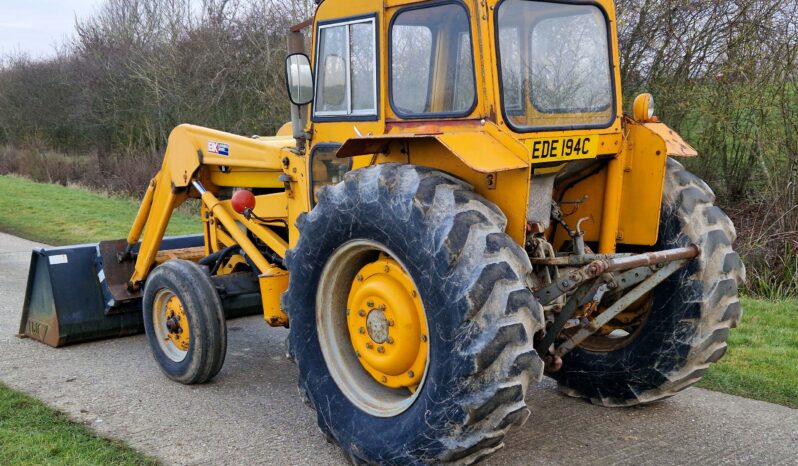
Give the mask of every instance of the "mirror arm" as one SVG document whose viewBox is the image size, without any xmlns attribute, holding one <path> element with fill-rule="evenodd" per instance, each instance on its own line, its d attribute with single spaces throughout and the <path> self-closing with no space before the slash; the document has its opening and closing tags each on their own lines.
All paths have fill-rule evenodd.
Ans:
<svg viewBox="0 0 798 466">
<path fill-rule="evenodd" d="M 306 150 L 306 144 L 310 137 L 310 134 L 304 131 L 307 125 L 307 105 L 299 106 L 292 103 L 291 106 L 291 117 L 293 136 L 296 142 L 296 149 L 299 154 L 304 154 Z"/>
</svg>

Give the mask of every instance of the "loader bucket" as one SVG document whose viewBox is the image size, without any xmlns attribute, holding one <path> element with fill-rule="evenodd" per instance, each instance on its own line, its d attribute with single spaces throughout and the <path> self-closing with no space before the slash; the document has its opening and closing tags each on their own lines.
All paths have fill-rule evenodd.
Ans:
<svg viewBox="0 0 798 466">
<path fill-rule="evenodd" d="M 32 251 L 31 261 L 19 332 L 19 336 L 32 338 L 54 347 L 85 341 L 135 334 L 143 331 L 143 326 L 140 297 L 131 295 L 130 299 L 116 301 L 109 298 L 112 294 L 105 276 L 115 269 L 130 267 L 129 263 L 121 265 L 107 259 L 104 265 L 100 252 L 103 243 L 49 248 L 37 248 Z M 161 245 L 162 250 L 167 250 L 196 247 L 203 245 L 203 237 L 199 235 L 179 237 L 164 238 Z"/>
</svg>

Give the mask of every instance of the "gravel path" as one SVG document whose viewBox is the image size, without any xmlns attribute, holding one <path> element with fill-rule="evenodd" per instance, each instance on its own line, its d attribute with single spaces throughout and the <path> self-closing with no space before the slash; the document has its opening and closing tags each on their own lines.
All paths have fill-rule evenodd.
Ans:
<svg viewBox="0 0 798 466">
<path fill-rule="evenodd" d="M 302 403 L 296 391 L 296 368 L 284 356 L 285 330 L 269 328 L 258 316 L 229 321 L 228 352 L 225 367 L 211 384 L 187 387 L 169 381 L 159 372 L 142 335 L 54 349 L 33 341 L 15 338 L 20 318 L 31 248 L 39 245 L 0 232 L 0 381 L 28 393 L 108 436 L 122 439 L 137 449 L 163 459 L 166 464 L 250 464 L 311 465 L 345 464 L 343 456 L 317 432 L 314 413 Z M 546 379 L 527 396 L 533 414 L 525 426 L 510 433 L 505 448 L 488 462 L 495 465 L 668 464 L 798 464 L 798 410 L 695 388 L 689 389 L 675 397 L 655 405 L 623 409 L 602 408 L 559 395 L 552 380 Z"/>
</svg>

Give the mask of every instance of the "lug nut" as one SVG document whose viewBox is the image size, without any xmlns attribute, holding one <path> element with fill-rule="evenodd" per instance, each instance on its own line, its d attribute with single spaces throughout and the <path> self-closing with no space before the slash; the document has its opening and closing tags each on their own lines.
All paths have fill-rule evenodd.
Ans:
<svg viewBox="0 0 798 466">
<path fill-rule="evenodd" d="M 358 274 L 356 278 L 358 282 L 359 281 L 363 281 L 363 278 L 362 274 Z"/>
<path fill-rule="evenodd" d="M 385 383 L 387 382 L 387 378 L 386 376 L 382 376 L 381 380 L 384 384 Z"/>
<path fill-rule="evenodd" d="M 388 321 L 388 325 L 391 327 L 395 325 L 395 324 L 394 320 L 391 319 Z"/>
<path fill-rule="evenodd" d="M 421 341 L 424 342 L 428 341 L 427 340 L 427 336 L 426 335 L 422 335 L 421 337 Z"/>
<path fill-rule="evenodd" d="M 386 341 L 388 344 L 392 344 L 394 343 L 394 339 L 392 337 L 388 337 Z"/>
<path fill-rule="evenodd" d="M 366 303 L 369 308 L 373 308 L 374 304 L 375 303 L 371 300 L 368 300 L 367 303 Z"/>
<path fill-rule="evenodd" d="M 379 305 L 377 309 L 381 311 L 385 311 L 386 307 L 384 304 L 380 304 L 382 305 Z"/>
<path fill-rule="evenodd" d="M 417 298 L 417 292 L 414 290 L 411 291 L 411 296 L 415 298 L 416 296 Z"/>
<path fill-rule="evenodd" d="M 366 331 L 364 327 L 359 327 L 358 332 L 361 334 L 365 334 Z"/>
<path fill-rule="evenodd" d="M 377 352 L 379 353 L 383 353 L 385 352 L 384 347 L 380 345 L 380 346 L 377 347 Z"/>
<path fill-rule="evenodd" d="M 410 370 L 411 371 L 408 371 L 407 375 L 411 378 L 413 378 L 415 376 L 414 371 Z"/>
<path fill-rule="evenodd" d="M 361 310 L 358 311 L 358 315 L 362 317 L 365 316 L 365 311 L 361 309 Z"/>
<path fill-rule="evenodd" d="M 367 342 L 366 344 L 366 348 L 368 349 L 372 349 L 373 348 L 373 344 L 371 342 Z"/>
</svg>

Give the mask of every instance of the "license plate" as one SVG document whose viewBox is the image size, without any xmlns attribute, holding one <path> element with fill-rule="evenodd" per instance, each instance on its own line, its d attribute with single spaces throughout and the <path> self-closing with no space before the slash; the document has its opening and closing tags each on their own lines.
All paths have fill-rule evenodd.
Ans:
<svg viewBox="0 0 798 466">
<path fill-rule="evenodd" d="M 531 152 L 532 162 L 568 161 L 572 160 L 594 158 L 598 155 L 598 136 L 570 137 L 529 140 L 527 144 Z"/>
</svg>

